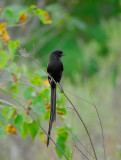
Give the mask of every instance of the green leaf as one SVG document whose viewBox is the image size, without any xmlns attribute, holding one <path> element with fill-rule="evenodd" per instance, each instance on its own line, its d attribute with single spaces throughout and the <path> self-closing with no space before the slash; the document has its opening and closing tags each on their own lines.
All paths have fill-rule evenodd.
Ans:
<svg viewBox="0 0 121 160">
<path fill-rule="evenodd" d="M 45 114 L 46 111 L 45 106 L 45 99 L 44 101 L 43 97 L 39 96 L 37 96 L 33 98 L 33 102 L 31 106 L 31 108 L 32 108 L 34 112 L 41 113 Z"/>
<path fill-rule="evenodd" d="M 26 137 L 28 134 L 30 130 L 29 129 L 29 124 L 26 122 L 24 122 L 23 125 L 23 133 L 21 134 L 22 138 L 26 138 Z"/>
<path fill-rule="evenodd" d="M 15 18 L 14 14 L 11 10 L 7 9 L 3 11 L 5 12 L 2 13 L 2 16 L 6 19 L 9 24 L 10 22 L 10 24 L 14 22 L 14 18 Z"/>
<path fill-rule="evenodd" d="M 72 160 L 72 156 L 71 147 L 68 145 L 66 145 L 65 148 L 65 153 L 67 157 L 71 160 Z"/>
<path fill-rule="evenodd" d="M 31 87 L 27 88 L 24 92 L 24 94 L 25 98 L 30 99 L 32 98 L 32 93 L 33 95 L 34 91 L 33 87 Z"/>
<path fill-rule="evenodd" d="M 60 115 L 66 115 L 67 112 L 65 108 L 61 107 L 57 107 L 57 113 Z"/>
<path fill-rule="evenodd" d="M 0 69 L 7 65 L 7 60 L 8 62 L 9 57 L 6 51 L 2 50 L 0 52 Z"/>
<path fill-rule="evenodd" d="M 42 90 L 40 90 L 40 96 L 47 99 L 47 101 L 50 101 L 50 89 L 49 88 L 45 88 Z"/>
<path fill-rule="evenodd" d="M 32 110 L 35 112 L 39 114 L 39 113 L 44 114 L 45 114 L 46 111 L 45 106 L 45 100 L 41 97 L 39 96 L 33 99 L 33 104 L 31 106 Z"/>
<path fill-rule="evenodd" d="M 15 120 L 15 125 L 21 134 L 22 134 L 23 130 L 23 115 L 19 114 L 18 114 Z"/>
<path fill-rule="evenodd" d="M 28 8 L 27 9 L 28 12 L 32 11 L 36 9 L 36 6 L 34 5 L 32 5 Z"/>
<path fill-rule="evenodd" d="M 34 139 L 37 134 L 39 130 L 39 127 L 37 123 L 33 120 L 32 123 L 29 124 L 29 128 L 31 135 L 32 140 L 34 140 Z"/>
<path fill-rule="evenodd" d="M 14 73 L 16 75 L 20 75 L 20 71 L 18 66 L 17 66 L 15 62 L 13 62 L 8 68 L 8 71 L 9 69 L 10 73 Z"/>
<path fill-rule="evenodd" d="M 56 144 L 60 147 L 62 151 L 65 151 L 65 146 L 66 148 L 65 143 L 68 137 L 67 127 L 63 126 L 65 127 L 59 128 L 57 128 L 57 132 L 58 136 L 56 142 Z M 56 151 L 57 154 L 60 159 L 63 155 L 60 151 L 60 149 L 59 151 L 57 147 L 55 147 Z"/>
<path fill-rule="evenodd" d="M 10 53 L 14 59 L 14 55 L 16 54 L 17 47 L 20 43 L 20 41 L 15 41 L 9 40 L 8 45 L 8 46 Z"/>
<path fill-rule="evenodd" d="M 2 114 L 9 120 L 10 120 L 12 116 L 15 111 L 15 108 L 11 107 L 4 107 L 2 110 Z"/>
<path fill-rule="evenodd" d="M 39 9 L 34 10 L 34 12 L 42 22 L 44 24 L 50 24 L 51 22 L 51 18 L 50 20 L 49 16 L 48 12 L 47 12 L 43 10 L 38 8 Z"/>
<path fill-rule="evenodd" d="M 32 84 L 40 86 L 42 83 L 42 78 L 40 76 L 36 75 L 37 76 L 33 76 L 31 80 L 31 82 Z"/>
<path fill-rule="evenodd" d="M 44 121 L 49 119 L 50 117 L 50 112 L 46 112 L 44 115 L 43 119 Z"/>
</svg>

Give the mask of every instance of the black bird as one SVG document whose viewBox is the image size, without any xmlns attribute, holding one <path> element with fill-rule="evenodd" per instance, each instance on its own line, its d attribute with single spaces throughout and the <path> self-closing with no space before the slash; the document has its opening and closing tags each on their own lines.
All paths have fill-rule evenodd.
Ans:
<svg viewBox="0 0 121 160">
<path fill-rule="evenodd" d="M 63 63 L 61 61 L 61 57 L 65 55 L 64 54 L 61 50 L 54 50 L 50 55 L 49 62 L 47 68 L 47 72 L 51 75 L 47 77 L 49 78 L 48 79 L 51 87 L 51 107 L 50 116 L 49 127 L 48 131 L 47 144 L 47 148 L 49 144 L 49 138 L 52 127 L 52 123 L 53 123 L 55 119 L 56 121 L 56 85 L 54 81 L 53 80 L 53 79 L 60 84 L 61 76 L 62 78 L 63 67 Z"/>
</svg>

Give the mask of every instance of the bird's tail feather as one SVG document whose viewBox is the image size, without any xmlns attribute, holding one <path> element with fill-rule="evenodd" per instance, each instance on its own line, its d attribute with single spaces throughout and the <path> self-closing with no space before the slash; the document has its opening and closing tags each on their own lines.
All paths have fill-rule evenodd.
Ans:
<svg viewBox="0 0 121 160">
<path fill-rule="evenodd" d="M 51 107 L 50 116 L 49 127 L 48 131 L 47 144 L 47 148 L 49 144 L 49 142 L 50 136 L 49 138 L 52 127 L 52 123 L 54 122 L 55 119 L 56 121 L 56 84 L 55 86 L 51 86 Z"/>
</svg>

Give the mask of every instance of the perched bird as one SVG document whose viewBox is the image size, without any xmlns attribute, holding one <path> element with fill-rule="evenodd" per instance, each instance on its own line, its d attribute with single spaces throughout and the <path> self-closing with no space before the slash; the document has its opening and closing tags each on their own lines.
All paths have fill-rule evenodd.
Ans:
<svg viewBox="0 0 121 160">
<path fill-rule="evenodd" d="M 61 50 L 54 50 L 50 55 L 49 62 L 47 68 L 47 72 L 48 72 L 50 76 L 48 76 L 48 78 L 51 88 L 51 107 L 50 116 L 49 127 L 48 131 L 47 144 L 47 148 L 49 144 L 49 138 L 52 127 L 52 123 L 53 123 L 55 119 L 56 121 L 56 85 L 54 81 L 53 80 L 53 79 L 60 84 L 61 76 L 62 78 L 63 67 L 63 63 L 61 61 L 61 57 L 65 55 L 64 54 Z"/>
</svg>

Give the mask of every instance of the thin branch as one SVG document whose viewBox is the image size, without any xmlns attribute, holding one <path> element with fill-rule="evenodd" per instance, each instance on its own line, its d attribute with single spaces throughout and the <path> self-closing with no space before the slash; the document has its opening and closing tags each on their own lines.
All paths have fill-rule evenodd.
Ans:
<svg viewBox="0 0 121 160">
<path fill-rule="evenodd" d="M 93 150 L 95 157 L 96 160 L 97 160 L 96 152 L 95 151 L 94 146 L 92 141 L 88 130 L 85 123 L 84 122 L 82 118 L 76 108 L 68 97 L 65 93 L 64 91 L 63 93 L 69 102 L 73 107 L 75 111 L 82 123 L 85 129 L 88 136 Z"/>
<path fill-rule="evenodd" d="M 35 121 L 43 132 L 47 135 L 48 135 L 49 137 L 54 144 L 61 152 L 65 157 L 67 160 L 69 160 L 69 159 L 61 149 L 55 142 L 51 137 L 52 136 L 50 136 L 48 134 L 40 124 L 34 117 L 30 112 L 29 115 L 34 121 L 35 119 Z M 4 90 L 0 88 L 1 91 L 5 93 L 3 94 L 5 94 L 18 104 L 20 105 L 18 106 L 21 106 L 27 113 L 27 109 L 18 101 L 14 98 L 11 96 L 13 95 L 11 95 Z M 5 101 L 3 102 L 6 102 L 8 104 L 12 105 L 12 104 Z"/>
<path fill-rule="evenodd" d="M 92 100 L 93 104 L 93 106 L 94 106 L 98 116 L 99 121 L 101 128 L 102 136 L 103 142 L 104 156 L 104 160 L 106 160 L 106 155 L 105 146 L 105 142 L 104 135 L 102 122 L 100 117 L 99 112 L 95 104 L 94 103 L 93 98 Z M 92 95 L 91 97 L 92 98 Z"/>
<path fill-rule="evenodd" d="M 68 132 L 71 136 L 75 143 L 76 143 L 75 140 L 76 139 L 79 143 L 85 150 L 91 157 L 95 159 L 96 158 L 92 156 L 92 155 L 86 148 L 80 141 L 76 136 L 75 138 L 75 136 L 69 129 Z M 64 122 L 64 125 L 68 128 L 66 124 Z"/>
<path fill-rule="evenodd" d="M 73 94 L 69 91 L 65 89 L 65 90 L 71 94 L 72 96 L 76 96 L 75 97 L 80 99 L 86 102 L 94 107 L 98 116 L 98 118 L 100 125 L 102 134 L 103 144 L 104 155 L 104 159 L 106 160 L 106 156 L 105 145 L 104 135 L 102 122 L 100 116 L 99 112 L 95 104 L 93 103 L 95 102 L 92 103 L 78 96 Z M 92 96 L 91 97 L 92 99 Z"/>
<path fill-rule="evenodd" d="M 84 122 L 82 118 L 76 108 L 68 97 L 65 93 L 63 89 L 63 92 L 62 92 L 68 101 L 72 106 L 74 109 L 76 113 L 83 125 L 85 129 L 89 139 L 91 145 L 94 153 L 95 159 L 97 160 L 97 157 L 94 146 L 92 141 L 88 130 L 85 123 Z M 52 76 L 50 76 L 50 75 L 40 63 L 35 59 L 33 59 L 35 58 L 30 55 L 32 54 L 27 53 L 25 49 L 22 49 L 19 45 L 18 49 L 20 50 L 18 50 L 21 55 L 21 56 L 30 58 L 42 68 L 50 78 L 52 78 L 54 82 L 59 88 L 61 90 L 62 89 L 58 83 L 56 83 L 56 82 Z"/>
<path fill-rule="evenodd" d="M 77 145 L 76 145 L 75 140 L 73 139 L 75 148 L 87 159 L 89 160 L 88 157 L 78 148 Z M 72 137 L 73 138 L 73 137 Z"/>
</svg>

